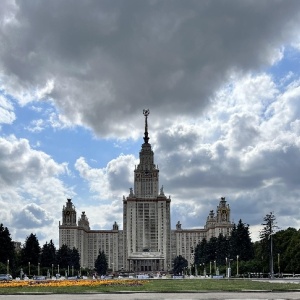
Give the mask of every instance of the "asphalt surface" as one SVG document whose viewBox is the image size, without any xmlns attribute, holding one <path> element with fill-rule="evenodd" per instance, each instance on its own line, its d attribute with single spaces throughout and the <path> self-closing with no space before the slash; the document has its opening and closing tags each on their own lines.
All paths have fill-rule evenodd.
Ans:
<svg viewBox="0 0 300 300">
<path fill-rule="evenodd" d="M 107 293 L 93 294 L 29 294 L 7 295 L 0 295 L 1 300 L 46 300 L 97 300 L 101 299 L 114 300 L 151 300 L 194 300 L 198 299 L 219 300 L 228 300 L 239 299 L 243 300 L 254 299 L 277 300 L 300 299 L 300 292 L 230 292 L 223 292 L 215 293 L 217 292 L 187 293 L 129 293 L 113 293 L 105 294 Z"/>
</svg>

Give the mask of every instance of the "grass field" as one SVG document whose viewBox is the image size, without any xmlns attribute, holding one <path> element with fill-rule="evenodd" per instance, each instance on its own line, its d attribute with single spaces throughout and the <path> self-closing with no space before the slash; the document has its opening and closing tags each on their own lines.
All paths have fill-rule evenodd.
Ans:
<svg viewBox="0 0 300 300">
<path fill-rule="evenodd" d="M 273 291 L 281 291 L 300 290 L 300 285 L 296 283 L 282 283 L 274 281 L 272 282 L 254 281 L 249 279 L 243 279 L 239 280 L 231 279 L 167 279 L 141 280 L 116 280 L 103 281 L 98 281 L 99 284 L 87 283 L 83 286 L 78 286 L 76 282 L 80 285 L 80 281 L 66 281 L 50 286 L 42 286 L 42 284 L 35 284 L 34 282 L 29 286 L 21 286 L 0 284 L 0 294 L 36 293 L 65 293 L 69 294 L 76 293 L 96 293 L 109 292 L 113 293 L 129 291 L 146 292 L 168 292 L 217 291 L 258 291 L 262 290 Z"/>
</svg>

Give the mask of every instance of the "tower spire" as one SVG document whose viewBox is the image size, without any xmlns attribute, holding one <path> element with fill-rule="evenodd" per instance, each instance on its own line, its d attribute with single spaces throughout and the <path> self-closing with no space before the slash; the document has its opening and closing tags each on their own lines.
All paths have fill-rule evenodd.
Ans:
<svg viewBox="0 0 300 300">
<path fill-rule="evenodd" d="M 148 133 L 148 129 L 147 118 L 150 112 L 150 110 L 149 109 L 145 109 L 143 110 L 143 114 L 145 117 L 145 128 L 144 137 L 144 141 L 147 145 L 149 140 Z"/>
</svg>

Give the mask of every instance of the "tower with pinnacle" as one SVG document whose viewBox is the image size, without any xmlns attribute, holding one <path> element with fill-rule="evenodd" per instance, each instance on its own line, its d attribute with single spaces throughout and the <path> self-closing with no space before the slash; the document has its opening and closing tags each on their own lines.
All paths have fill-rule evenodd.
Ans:
<svg viewBox="0 0 300 300">
<path fill-rule="evenodd" d="M 68 199 L 62 210 L 62 220 L 59 224 L 59 247 L 66 245 L 70 248 L 77 248 L 80 255 L 80 268 L 94 269 L 94 265 L 100 249 L 106 254 L 109 269 L 112 273 L 124 271 L 130 273 L 152 273 L 172 271 L 172 263 L 175 257 L 180 255 L 187 259 L 189 269 L 194 263 L 194 249 L 204 238 L 208 240 L 212 237 L 218 237 L 220 233 L 224 236 L 230 236 L 233 225 L 230 219 L 230 208 L 224 197 L 221 198 L 216 210 L 216 215 L 212 209 L 207 218 L 204 228 L 185 229 L 178 220 L 175 229 L 171 230 L 171 198 L 165 195 L 164 188 L 159 181 L 159 169 L 155 163 L 153 150 L 149 141 L 148 125 L 149 109 L 144 109 L 143 114 L 145 119 L 144 140 L 139 153 L 139 163 L 133 170 L 133 188 L 129 189 L 128 197 L 123 196 L 123 228 L 120 228 L 116 221 L 112 222 L 112 230 L 91 230 L 87 214 L 83 212 L 77 221 L 77 211 L 71 199 Z"/>
<path fill-rule="evenodd" d="M 130 193 L 123 201 L 123 213 L 124 211 L 123 225 L 127 268 L 135 272 L 143 272 L 165 270 L 170 263 L 170 207 L 171 199 L 166 197 L 162 187 L 159 188 L 159 171 L 157 166 L 154 162 L 154 154 L 149 142 L 148 127 L 148 122 L 149 110 L 144 110 L 145 124 L 144 141 L 139 156 L 140 161 L 134 171 L 134 190 L 130 189 Z"/>
</svg>

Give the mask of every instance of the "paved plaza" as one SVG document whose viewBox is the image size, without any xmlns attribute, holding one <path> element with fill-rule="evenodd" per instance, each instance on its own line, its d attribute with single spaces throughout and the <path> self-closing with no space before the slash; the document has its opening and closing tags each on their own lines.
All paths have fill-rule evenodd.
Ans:
<svg viewBox="0 0 300 300">
<path fill-rule="evenodd" d="M 116 293 L 84 294 L 45 294 L 34 294 L 4 295 L 0 295 L 0 300 L 70 300 L 115 300 L 188 300 L 205 299 L 212 300 L 228 300 L 239 299 L 243 300 L 252 299 L 276 300 L 289 299 L 300 299 L 300 292 L 230 292 L 204 292 L 200 293 L 196 292 L 197 293 Z"/>
</svg>

